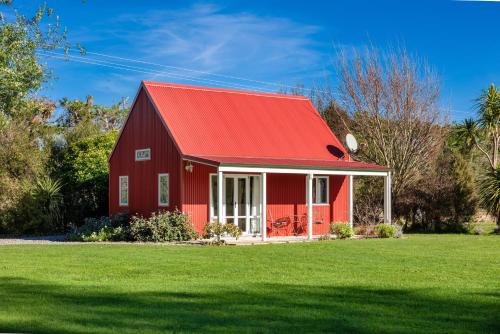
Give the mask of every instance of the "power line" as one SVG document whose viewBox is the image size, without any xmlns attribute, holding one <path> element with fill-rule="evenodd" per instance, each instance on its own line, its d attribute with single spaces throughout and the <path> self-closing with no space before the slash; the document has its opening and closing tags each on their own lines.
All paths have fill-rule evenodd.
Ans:
<svg viewBox="0 0 500 334">
<path fill-rule="evenodd" d="M 38 55 L 46 57 L 78 62 L 88 64 L 102 66 L 116 69 L 136 72 L 166 77 L 167 76 L 186 80 L 194 82 L 206 82 L 224 85 L 231 88 L 240 89 L 251 89 L 269 93 L 273 93 L 274 91 L 260 87 L 250 86 L 236 83 L 232 83 L 218 80 L 194 77 L 166 71 L 160 72 L 140 67 L 127 65 L 103 60 L 89 59 L 47 51 L 37 51 Z"/>
<path fill-rule="evenodd" d="M 214 73 L 213 72 L 197 70 L 188 68 L 162 64 L 135 59 L 95 52 L 85 51 L 85 53 L 102 57 L 120 60 L 139 63 L 173 69 L 195 73 L 213 76 L 229 79 L 256 83 L 264 85 L 294 89 L 298 87 L 285 84 L 276 83 L 274 82 L 264 81 L 247 78 L 229 75 Z M 317 90 L 303 87 L 305 88 L 301 88 L 310 92 L 318 91 L 316 92 L 328 93 L 321 90 Z"/>
</svg>

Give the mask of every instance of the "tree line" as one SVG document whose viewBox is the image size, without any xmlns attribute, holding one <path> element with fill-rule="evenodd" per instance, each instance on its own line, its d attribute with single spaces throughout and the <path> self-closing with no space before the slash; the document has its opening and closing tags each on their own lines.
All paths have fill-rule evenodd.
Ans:
<svg viewBox="0 0 500 334">
<path fill-rule="evenodd" d="M 108 171 L 107 158 L 128 110 L 126 98 L 111 106 L 97 106 L 89 95 L 84 101 L 65 98 L 53 101 L 38 94 L 45 84 L 55 79 L 50 70 L 37 56 L 37 51 L 61 48 L 69 50 L 65 29 L 59 25 L 59 20 L 52 9 L 42 4 L 33 16 L 28 17 L 17 13 L 14 21 L 8 22 L 1 14 L 0 40 L 0 160 L 0 234 L 39 234 L 64 232 L 72 225 L 79 225 L 85 217 L 107 215 L 107 193 Z M 10 5 L 10 1 L 2 1 L 2 5 Z"/>
</svg>

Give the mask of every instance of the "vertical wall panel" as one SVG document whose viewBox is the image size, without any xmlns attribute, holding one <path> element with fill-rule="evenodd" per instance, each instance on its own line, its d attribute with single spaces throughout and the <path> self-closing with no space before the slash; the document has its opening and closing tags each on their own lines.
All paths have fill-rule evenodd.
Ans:
<svg viewBox="0 0 500 334">
<path fill-rule="evenodd" d="M 333 218 L 332 221 L 339 222 L 346 222 L 349 220 L 348 205 L 348 176 L 330 176 L 330 195 L 332 203 L 332 214 Z"/>
<path fill-rule="evenodd" d="M 210 173 L 216 173 L 217 171 L 215 167 L 209 166 L 203 164 L 193 163 L 193 172 L 188 172 L 183 168 L 182 172 L 184 181 L 184 186 L 183 190 L 184 192 L 182 209 L 190 218 L 193 223 L 195 228 L 198 233 L 202 233 L 206 222 L 209 220 L 209 177 Z"/>
<path fill-rule="evenodd" d="M 124 212 L 148 216 L 153 212 L 161 209 L 172 210 L 176 208 L 181 208 L 180 189 L 180 155 L 177 149 L 144 91 L 141 90 L 113 154 L 110 160 L 109 193 L 109 214 Z M 159 208 L 158 203 L 158 183 L 157 179 L 159 173 L 169 173 L 169 206 Z M 118 178 L 123 175 L 129 175 L 129 205 L 125 207 L 118 206 Z M 143 161 L 135 161 L 135 149 L 151 148 L 151 160 Z"/>
</svg>

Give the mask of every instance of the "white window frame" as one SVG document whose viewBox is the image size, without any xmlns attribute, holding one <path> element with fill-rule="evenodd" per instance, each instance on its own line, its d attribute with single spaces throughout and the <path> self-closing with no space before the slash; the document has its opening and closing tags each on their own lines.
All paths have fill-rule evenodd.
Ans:
<svg viewBox="0 0 500 334">
<path fill-rule="evenodd" d="M 214 199 L 212 195 L 213 188 L 212 187 L 212 177 L 215 176 L 218 183 L 218 177 L 217 173 L 209 173 L 209 220 L 210 222 L 217 221 L 218 217 L 216 212 L 215 211 L 215 206 L 214 208 L 213 201 Z M 219 186 L 217 183 L 217 187 Z"/>
<path fill-rule="evenodd" d="M 143 149 L 139 149 L 135 150 L 135 161 L 144 161 L 151 160 L 151 150 L 150 148 L 147 148 Z M 138 156 L 137 156 L 139 152 L 148 152 L 148 157 L 144 158 L 138 158 Z"/>
<path fill-rule="evenodd" d="M 321 176 L 313 176 L 313 183 L 315 183 L 316 196 L 315 196 L 317 201 L 321 196 L 320 195 L 321 193 L 318 186 L 317 180 L 320 179 L 326 179 L 326 188 L 327 186 L 326 193 L 326 201 L 325 203 L 321 203 L 313 202 L 313 205 L 318 206 L 325 206 L 330 204 L 329 191 L 329 176 L 323 176 L 325 175 Z M 308 197 L 307 194 L 307 179 L 306 182 L 306 202 Z"/>
<path fill-rule="evenodd" d="M 119 206 L 128 206 L 129 202 L 129 190 L 130 192 L 129 185 L 129 180 L 128 176 L 119 176 Z M 123 201 L 122 194 L 122 179 L 126 179 L 127 188 L 126 197 L 126 201 Z"/>
<path fill-rule="evenodd" d="M 163 207 L 169 206 L 170 189 L 169 174 L 167 173 L 159 173 L 158 176 L 158 183 L 157 181 L 158 187 L 158 206 Z M 161 200 L 161 188 L 160 190 L 161 183 L 160 181 L 162 177 L 163 177 L 166 176 L 167 178 L 167 201 L 166 203 L 162 203 Z"/>
</svg>

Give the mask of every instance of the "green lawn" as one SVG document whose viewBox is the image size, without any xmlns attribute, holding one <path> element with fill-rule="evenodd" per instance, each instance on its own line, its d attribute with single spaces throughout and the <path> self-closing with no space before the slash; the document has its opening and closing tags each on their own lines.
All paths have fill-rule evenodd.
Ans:
<svg viewBox="0 0 500 334">
<path fill-rule="evenodd" d="M 410 235 L 402 240 L 326 241 L 313 243 L 215 247 L 146 245 L 104 245 L 100 244 L 0 246 L 0 332 L 96 333 L 216 332 L 279 332 L 436 333 L 500 333 L 500 236 L 430 235 Z"/>
</svg>

